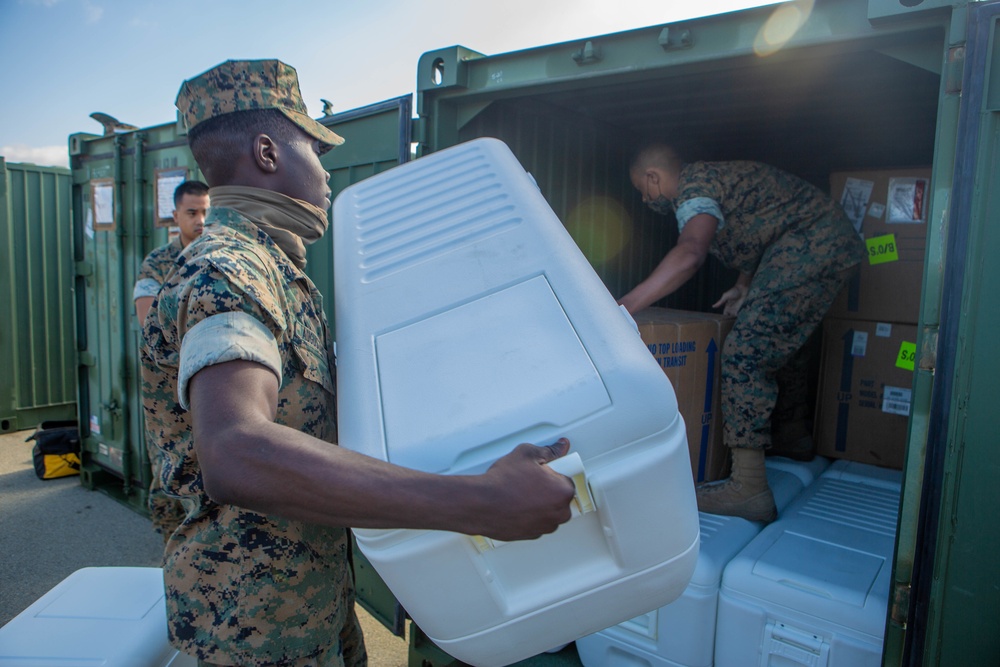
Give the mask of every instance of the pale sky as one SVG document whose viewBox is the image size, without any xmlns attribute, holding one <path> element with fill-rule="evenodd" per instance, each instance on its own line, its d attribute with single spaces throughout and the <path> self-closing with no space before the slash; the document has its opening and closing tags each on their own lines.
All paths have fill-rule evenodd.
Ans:
<svg viewBox="0 0 1000 667">
<path fill-rule="evenodd" d="M 455 0 L 61 0 L 0 0 L 0 57 L 3 100 L 0 104 L 0 154 L 9 161 L 68 166 L 67 137 L 74 132 L 102 133 L 101 126 L 88 115 L 98 110 L 132 125 L 149 128 L 175 119 L 174 101 L 180 83 L 227 59 L 278 58 L 298 69 L 302 93 L 312 116 L 322 116 L 321 97 L 333 101 L 334 114 L 415 91 L 417 61 L 424 52 L 457 44 L 492 55 L 772 3 L 777 0 Z"/>
</svg>

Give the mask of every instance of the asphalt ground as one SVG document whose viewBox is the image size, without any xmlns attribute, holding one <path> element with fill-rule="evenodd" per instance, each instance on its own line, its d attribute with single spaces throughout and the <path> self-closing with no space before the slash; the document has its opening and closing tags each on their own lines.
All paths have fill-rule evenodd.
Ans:
<svg viewBox="0 0 1000 667">
<path fill-rule="evenodd" d="M 99 491 L 92 491 L 81 486 L 79 477 L 74 476 L 42 481 L 35 476 L 32 460 L 33 441 L 25 442 L 32 430 L 0 434 L 0 626 L 4 625 L 73 572 L 84 567 L 123 566 L 160 567 L 163 545 L 147 518 Z M 363 630 L 371 667 L 407 667 L 409 658 L 409 623 L 405 638 L 395 636 L 359 606 L 357 611 Z M 573 644 L 556 653 L 543 654 L 519 663 L 513 667 L 579 667 L 581 663 Z"/>
<path fill-rule="evenodd" d="M 100 566 L 160 566 L 163 543 L 146 518 L 101 492 L 85 489 L 77 476 L 42 481 L 35 476 L 32 460 L 32 441 L 24 442 L 31 430 L 0 435 L 0 626 L 4 625 L 61 581 L 80 568 Z M 408 663 L 408 640 L 396 637 L 359 607 L 358 612 L 364 632 L 371 667 L 405 667 Z"/>
</svg>

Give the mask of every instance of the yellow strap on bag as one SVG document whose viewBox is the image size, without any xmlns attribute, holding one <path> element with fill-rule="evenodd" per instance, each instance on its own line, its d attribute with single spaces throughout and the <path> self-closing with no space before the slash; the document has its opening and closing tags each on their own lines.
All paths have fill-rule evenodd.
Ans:
<svg viewBox="0 0 1000 667">
<path fill-rule="evenodd" d="M 42 454 L 42 473 L 39 477 L 44 480 L 58 478 L 80 474 L 80 460 L 78 455 L 74 453 L 66 454 Z"/>
<path fill-rule="evenodd" d="M 28 437 L 26 441 L 35 440 L 32 455 L 36 476 L 40 479 L 45 480 L 80 474 L 81 461 L 80 456 L 80 439 L 76 421 L 50 421 L 41 423 L 33 434 Z"/>
</svg>

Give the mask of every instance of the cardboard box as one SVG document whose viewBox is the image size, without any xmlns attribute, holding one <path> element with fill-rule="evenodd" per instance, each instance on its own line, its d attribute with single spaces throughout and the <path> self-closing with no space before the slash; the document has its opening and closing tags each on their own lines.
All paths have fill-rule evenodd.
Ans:
<svg viewBox="0 0 1000 667">
<path fill-rule="evenodd" d="M 911 396 L 916 350 L 917 329 L 916 325 L 827 318 L 823 326 L 823 350 L 814 437 L 819 455 L 901 469 L 904 461 L 908 421 L 911 410 Z"/>
<path fill-rule="evenodd" d="M 685 421 L 693 475 L 696 482 L 712 481 L 728 477 L 728 451 L 723 442 L 720 402 L 720 364 L 722 343 L 734 324 L 735 318 L 715 314 L 657 308 L 648 308 L 634 315 L 642 338 L 674 387 L 680 412 Z"/>
<path fill-rule="evenodd" d="M 838 297 L 827 314 L 831 317 L 885 322 L 914 323 L 918 322 L 926 243 L 931 169 L 927 168 L 839 172 L 831 175 L 831 196 L 840 203 L 865 241 L 868 255 L 859 272 Z"/>
</svg>

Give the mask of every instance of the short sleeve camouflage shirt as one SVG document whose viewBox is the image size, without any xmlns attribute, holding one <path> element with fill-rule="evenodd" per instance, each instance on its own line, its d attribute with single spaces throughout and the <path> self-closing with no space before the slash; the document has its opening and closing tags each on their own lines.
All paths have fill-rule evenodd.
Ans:
<svg viewBox="0 0 1000 667">
<path fill-rule="evenodd" d="M 810 245 L 821 250 L 819 258 L 856 255 L 857 238 L 841 209 L 819 189 L 803 180 L 769 165 L 747 161 L 697 162 L 683 166 L 678 182 L 678 196 L 673 202 L 680 228 L 697 213 L 711 213 L 714 217 L 722 216 L 710 252 L 726 265 L 748 273 L 753 273 L 767 250 L 778 238 L 790 233 L 808 234 Z M 858 263 L 858 259 L 851 259 L 846 266 Z"/>
<path fill-rule="evenodd" d="M 163 284 L 174 265 L 177 258 L 183 250 L 179 235 L 169 242 L 151 251 L 145 258 L 137 275 L 133 296 L 133 300 L 143 297 L 155 297 L 159 289 Z"/>
<path fill-rule="evenodd" d="M 210 663 L 250 665 L 293 662 L 338 645 L 338 633 L 353 619 L 348 606 L 353 594 L 347 563 L 349 542 L 346 530 L 302 523 L 213 502 L 205 492 L 188 414 L 177 397 L 178 371 L 188 332 L 210 318 L 253 320 L 266 339 L 273 338 L 280 381 L 276 422 L 334 444 L 336 437 L 332 344 L 319 293 L 309 278 L 289 261 L 268 236 L 231 209 L 212 207 L 203 235 L 185 249 L 152 307 L 143 332 L 149 345 L 143 350 L 143 394 L 147 431 L 164 456 L 162 480 L 167 491 L 181 498 L 188 516 L 167 544 L 164 569 L 171 640 L 180 649 Z M 214 362 L 212 358 L 201 358 L 201 368 Z"/>
</svg>

